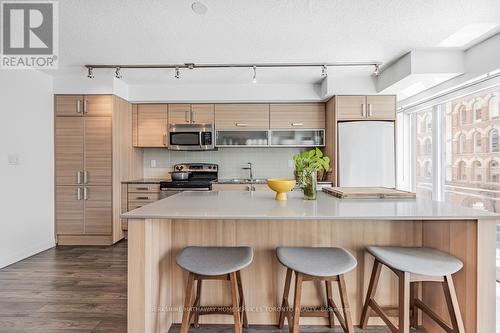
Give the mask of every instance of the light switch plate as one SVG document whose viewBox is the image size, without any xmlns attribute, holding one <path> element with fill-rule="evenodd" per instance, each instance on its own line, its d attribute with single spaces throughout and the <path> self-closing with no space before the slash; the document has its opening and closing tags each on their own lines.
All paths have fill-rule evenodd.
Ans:
<svg viewBox="0 0 500 333">
<path fill-rule="evenodd" d="M 9 154 L 8 157 L 8 165 L 18 165 L 20 159 L 18 154 Z"/>
<path fill-rule="evenodd" d="M 294 168 L 294 161 L 292 160 L 288 160 L 288 167 L 290 168 Z"/>
<path fill-rule="evenodd" d="M 150 167 L 152 168 L 156 168 L 157 162 L 156 160 L 150 160 Z"/>
</svg>

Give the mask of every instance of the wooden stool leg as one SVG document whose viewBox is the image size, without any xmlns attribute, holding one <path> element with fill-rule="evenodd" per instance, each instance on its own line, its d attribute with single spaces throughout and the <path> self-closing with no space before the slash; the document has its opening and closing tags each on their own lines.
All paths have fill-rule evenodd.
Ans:
<svg viewBox="0 0 500 333">
<path fill-rule="evenodd" d="M 411 312 L 411 316 L 410 323 L 412 328 L 417 329 L 418 327 L 418 308 L 416 305 L 415 299 L 419 297 L 418 293 L 419 291 L 419 282 L 414 282 L 410 283 L 410 298 Z"/>
<path fill-rule="evenodd" d="M 301 310 L 301 295 L 303 278 L 303 274 L 301 273 L 295 272 L 296 277 L 295 282 L 294 308 L 293 319 L 293 325 L 291 325 L 291 332 L 294 333 L 299 333 L 299 326 Z"/>
<path fill-rule="evenodd" d="M 399 301 L 399 324 L 398 333 L 409 333 L 410 329 L 410 321 L 409 323 L 410 315 L 410 273 L 406 272 L 399 272 L 398 276 L 399 280 L 399 291 L 398 295 Z"/>
<path fill-rule="evenodd" d="M 193 325 L 195 328 L 199 328 L 199 309 L 201 302 L 202 282 L 202 280 L 197 280 L 197 285 L 195 301 L 193 307 L 195 312 L 194 315 L 194 320 Z"/>
<path fill-rule="evenodd" d="M 346 333 L 354 333 L 354 330 L 351 316 L 350 307 L 348 300 L 347 290 L 346 288 L 345 281 L 343 273 L 342 275 L 339 275 L 339 289 L 342 306 L 343 309 L 344 319 L 346 327 Z"/>
<path fill-rule="evenodd" d="M 248 328 L 248 321 L 247 314 L 245 306 L 245 302 L 242 284 L 240 270 L 236 272 L 239 295 L 240 303 L 239 301 L 240 311 L 240 315 L 242 319 L 243 323 L 243 327 Z"/>
<path fill-rule="evenodd" d="M 279 314 L 279 329 L 283 329 L 284 325 L 285 317 L 290 318 L 289 313 L 289 309 L 290 307 L 288 301 L 290 286 L 291 285 L 292 271 L 290 268 L 288 268 L 286 274 L 283 297 L 282 298 L 282 302 Z M 292 324 L 289 319 L 288 321 L 288 325 L 291 326 Z"/>
<path fill-rule="evenodd" d="M 194 274 L 189 272 L 185 296 L 184 306 L 182 320 L 181 328 L 180 333 L 187 333 L 189 329 L 190 321 L 190 313 L 192 306 L 191 302 L 194 279 Z"/>
<path fill-rule="evenodd" d="M 379 261 L 375 260 L 373 268 L 366 297 L 362 312 L 360 323 L 360 328 L 365 329 L 367 325 L 370 313 L 370 299 L 374 298 L 376 291 L 381 270 L 381 265 Z"/>
<path fill-rule="evenodd" d="M 442 284 L 448 308 L 449 314 L 451 320 L 454 333 L 464 333 L 465 331 L 461 315 L 452 277 L 453 276 L 449 275 L 445 276 L 445 280 Z"/>
<path fill-rule="evenodd" d="M 325 280 L 326 291 L 327 297 L 327 307 L 329 314 L 329 322 L 330 328 L 334 328 L 334 314 L 332 306 L 333 302 L 334 304 L 333 300 L 332 285 L 330 280 Z"/>
<path fill-rule="evenodd" d="M 237 277 L 235 272 L 231 273 L 230 274 L 231 295 L 232 297 L 232 309 L 234 320 L 234 333 L 241 333 L 242 329 L 241 324 L 239 307 L 238 296 L 238 292 Z"/>
</svg>

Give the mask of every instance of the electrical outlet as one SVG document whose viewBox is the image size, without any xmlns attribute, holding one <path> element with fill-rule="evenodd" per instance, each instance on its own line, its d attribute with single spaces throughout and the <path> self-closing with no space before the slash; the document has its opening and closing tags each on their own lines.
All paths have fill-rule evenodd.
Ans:
<svg viewBox="0 0 500 333">
<path fill-rule="evenodd" d="M 156 168 L 157 162 L 157 161 L 153 159 L 154 160 L 150 160 L 150 167 L 152 168 Z"/>
<path fill-rule="evenodd" d="M 8 157 L 8 165 L 19 165 L 19 155 L 17 154 L 9 154 Z"/>
<path fill-rule="evenodd" d="M 294 168 L 294 161 L 292 160 L 288 160 L 288 167 L 290 168 Z"/>
</svg>

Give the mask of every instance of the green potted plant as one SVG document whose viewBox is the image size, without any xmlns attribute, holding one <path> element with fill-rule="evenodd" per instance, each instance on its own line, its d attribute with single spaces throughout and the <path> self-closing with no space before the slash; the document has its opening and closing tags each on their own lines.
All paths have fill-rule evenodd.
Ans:
<svg viewBox="0 0 500 333">
<path fill-rule="evenodd" d="M 323 170 L 328 171 L 330 168 L 330 161 L 329 157 L 323 155 L 323 152 L 317 148 L 302 152 L 294 155 L 293 158 L 295 166 L 295 171 L 298 185 L 303 189 L 304 199 L 309 200 L 316 200 L 317 180 L 317 171 Z"/>
</svg>

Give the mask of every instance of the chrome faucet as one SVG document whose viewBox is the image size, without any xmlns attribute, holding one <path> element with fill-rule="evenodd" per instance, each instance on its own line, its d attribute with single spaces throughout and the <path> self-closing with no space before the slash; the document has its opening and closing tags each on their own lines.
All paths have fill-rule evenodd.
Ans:
<svg viewBox="0 0 500 333">
<path fill-rule="evenodd" d="M 246 167 L 241 168 L 244 170 L 249 170 L 249 173 L 250 179 L 248 180 L 252 181 L 253 179 L 253 164 L 251 162 L 247 162 L 248 166 Z"/>
</svg>

